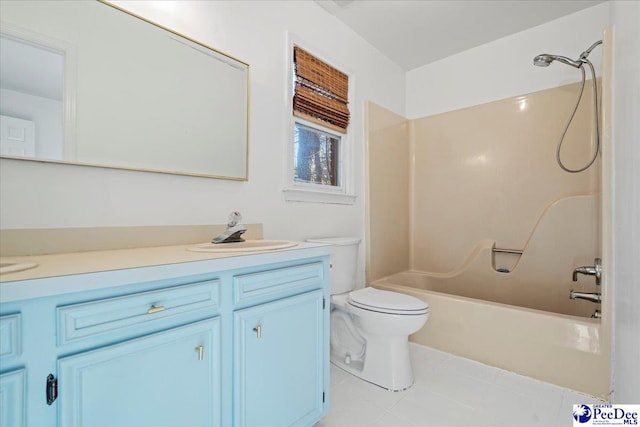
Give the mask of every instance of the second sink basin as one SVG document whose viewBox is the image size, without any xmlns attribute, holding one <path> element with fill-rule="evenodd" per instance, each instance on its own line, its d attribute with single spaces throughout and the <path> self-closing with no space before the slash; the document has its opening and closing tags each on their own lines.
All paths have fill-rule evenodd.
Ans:
<svg viewBox="0 0 640 427">
<path fill-rule="evenodd" d="M 298 243 L 285 240 L 248 240 L 244 242 L 227 243 L 216 244 L 210 243 L 201 244 L 187 248 L 189 251 L 200 252 L 247 252 L 273 250 L 288 248 L 293 247 L 298 245 Z"/>
</svg>

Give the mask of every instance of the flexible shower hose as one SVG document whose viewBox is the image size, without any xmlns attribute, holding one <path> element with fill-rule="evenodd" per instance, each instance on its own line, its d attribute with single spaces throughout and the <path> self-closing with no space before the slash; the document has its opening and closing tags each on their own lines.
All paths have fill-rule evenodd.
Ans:
<svg viewBox="0 0 640 427">
<path fill-rule="evenodd" d="M 559 166 L 565 171 L 571 173 L 579 173 L 589 168 L 596 160 L 599 150 L 600 143 L 599 128 L 598 100 L 597 93 L 597 85 L 594 67 L 590 61 L 585 58 L 581 61 L 588 64 L 591 69 L 593 89 L 595 133 L 595 148 L 593 156 L 587 165 L 578 169 L 568 169 L 562 162 L 560 155 L 561 148 L 566 134 L 579 106 L 583 93 L 586 81 L 586 74 L 583 65 L 579 67 L 582 74 L 582 85 L 573 111 L 563 131 L 556 150 L 556 159 Z"/>
</svg>

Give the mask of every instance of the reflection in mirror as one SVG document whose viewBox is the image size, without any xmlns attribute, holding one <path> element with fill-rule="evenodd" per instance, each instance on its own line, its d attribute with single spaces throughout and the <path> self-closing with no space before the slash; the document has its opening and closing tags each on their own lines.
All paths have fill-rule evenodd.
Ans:
<svg viewBox="0 0 640 427">
<path fill-rule="evenodd" d="M 2 34 L 0 38 L 1 73 L 0 78 L 1 133 L 0 150 L 2 155 L 12 156 L 33 157 L 54 160 L 63 160 L 63 54 L 25 41 L 21 39 Z"/>
<path fill-rule="evenodd" d="M 215 51 L 208 47 L 98 1 L 41 2 L 0 2 L 2 21 L 2 71 L 0 109 L 2 117 L 2 156 L 121 168 L 247 180 L 248 124 L 248 65 Z"/>
</svg>

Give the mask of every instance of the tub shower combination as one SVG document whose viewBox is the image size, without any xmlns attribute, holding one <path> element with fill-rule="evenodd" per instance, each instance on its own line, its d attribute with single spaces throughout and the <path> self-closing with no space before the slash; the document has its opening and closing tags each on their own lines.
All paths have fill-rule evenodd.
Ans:
<svg viewBox="0 0 640 427">
<path fill-rule="evenodd" d="M 406 293 L 428 303 L 430 312 L 429 323 L 410 337 L 412 341 L 525 375 L 605 398 L 609 389 L 609 333 L 603 324 L 601 302 L 606 297 L 605 286 L 601 286 L 602 267 L 599 257 L 601 245 L 599 230 L 600 224 L 599 164 L 596 160 L 600 146 L 598 123 L 598 102 L 594 69 L 587 57 L 595 47 L 603 42 L 598 41 L 574 60 L 562 56 L 545 54 L 535 57 L 534 64 L 546 66 L 555 61 L 578 68 L 582 73 L 582 83 L 577 100 L 557 144 L 556 160 L 568 180 L 591 167 L 588 189 L 558 195 L 541 210 L 529 231 L 522 247 L 504 247 L 495 239 L 481 239 L 468 251 L 465 259 L 454 268 L 435 273 L 426 269 L 430 248 L 420 241 L 422 236 L 432 237 L 420 230 L 418 209 L 429 203 L 414 200 L 407 205 L 413 212 L 408 234 L 410 242 L 408 268 L 391 274 L 371 274 L 371 265 L 381 258 L 377 249 L 369 248 L 369 276 L 372 286 L 379 289 Z M 561 148 L 581 100 L 585 84 L 584 65 L 588 65 L 593 75 L 593 113 L 587 126 L 592 125 L 592 149 L 588 159 L 576 167 L 567 166 L 561 158 Z M 377 205 L 370 208 L 370 245 L 376 242 L 378 222 L 382 216 Z M 374 131 L 369 132 L 370 177 L 375 171 L 375 143 L 381 143 Z M 420 186 L 420 172 L 413 172 L 413 198 L 420 198 L 420 193 L 431 194 Z M 414 146 L 420 146 L 415 129 L 411 136 Z M 576 126 L 585 126 L 585 120 L 578 119 Z M 438 121 L 438 131 L 430 134 L 444 134 Z M 431 202 L 439 207 L 446 199 Z M 369 197 L 377 188 L 373 182 Z M 418 153 L 415 168 L 420 167 Z M 385 139 L 390 136 L 386 128 Z"/>
</svg>

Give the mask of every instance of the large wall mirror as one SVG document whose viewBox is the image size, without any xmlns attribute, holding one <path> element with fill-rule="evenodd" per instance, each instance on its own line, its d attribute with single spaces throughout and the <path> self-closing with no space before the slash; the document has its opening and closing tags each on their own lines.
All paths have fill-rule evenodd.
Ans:
<svg viewBox="0 0 640 427">
<path fill-rule="evenodd" d="M 246 180 L 248 171 L 248 65 L 199 43 L 100 1 L 1 1 L 0 5 L 1 33 L 1 54 L 0 109 L 2 124 L 1 156 L 5 157 L 242 180 Z"/>
</svg>

